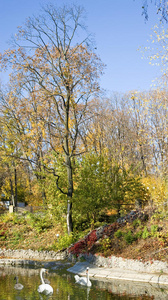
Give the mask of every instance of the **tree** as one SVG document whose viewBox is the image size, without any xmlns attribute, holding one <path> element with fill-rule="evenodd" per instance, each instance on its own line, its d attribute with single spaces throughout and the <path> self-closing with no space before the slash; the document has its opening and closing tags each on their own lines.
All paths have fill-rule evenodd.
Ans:
<svg viewBox="0 0 168 300">
<path fill-rule="evenodd" d="M 168 29 L 163 26 L 154 25 L 153 31 L 151 35 L 151 39 L 153 46 L 151 47 L 146 47 L 145 50 L 149 54 L 148 58 L 150 59 L 150 64 L 156 65 L 159 66 L 163 74 L 164 82 L 166 84 L 167 84 L 168 70 L 168 63 L 167 65 L 168 57 Z M 160 82 L 160 86 L 163 85 L 163 82 Z"/>
<path fill-rule="evenodd" d="M 105 99 L 95 102 L 90 109 L 91 110 L 94 105 L 94 117 L 88 122 L 87 127 L 88 134 L 87 135 L 87 144 L 89 149 L 93 149 L 100 154 L 107 155 L 112 164 L 119 164 L 122 169 L 132 165 L 139 173 L 143 169 L 146 173 L 146 157 L 149 157 L 147 133 L 146 118 L 143 105 L 142 95 L 131 93 L 131 95 L 125 95 L 121 97 L 120 95 L 114 94 L 111 99 Z"/>
<path fill-rule="evenodd" d="M 145 110 L 148 117 L 148 123 L 150 127 L 150 142 L 153 155 L 153 167 L 158 174 L 166 175 L 167 163 L 167 137 L 168 131 L 167 120 L 168 116 L 167 109 L 167 97 L 168 75 L 168 63 L 167 65 L 168 57 L 168 31 L 166 27 L 162 25 L 154 25 L 153 31 L 151 35 L 152 47 L 146 47 L 144 48 L 146 56 L 150 59 L 150 64 L 156 65 L 160 67 L 162 74 L 161 78 L 155 80 L 154 89 L 150 92 L 146 98 Z"/>
<path fill-rule="evenodd" d="M 41 186 L 41 193 L 43 198 L 43 202 L 45 205 L 45 192 L 42 183 L 44 177 L 42 164 L 44 159 L 44 150 L 43 141 L 44 143 L 43 132 L 44 132 L 43 125 L 37 116 L 37 110 L 36 99 L 32 98 L 20 97 L 20 90 L 14 82 L 8 89 L 6 89 L 4 93 L 1 90 L 1 112 L 3 113 L 3 117 L 1 119 L 1 124 L 4 129 L 4 133 L 5 137 L 1 136 L 0 140 L 3 146 L 4 153 L 3 156 L 6 160 L 9 166 L 9 161 L 12 160 L 14 165 L 23 165 L 30 175 L 30 172 L 33 172 Z M 15 178 L 17 181 L 17 174 L 15 170 Z M 12 190 L 12 184 L 11 186 L 11 192 Z M 27 166 L 29 163 L 29 167 Z"/>
<path fill-rule="evenodd" d="M 1 57 L 1 65 L 6 67 L 7 65 L 13 67 L 13 72 L 11 76 L 11 83 L 16 82 L 17 88 L 13 89 L 11 96 L 19 90 L 19 97 L 23 103 L 35 95 L 37 102 L 37 106 L 41 108 L 37 118 L 43 122 L 47 131 L 46 138 L 51 149 L 57 153 L 61 149 L 64 154 L 67 172 L 68 184 L 67 191 L 61 189 L 59 185 L 59 177 L 53 169 L 53 173 L 56 177 L 57 188 L 68 197 L 68 209 L 67 224 L 69 233 L 73 230 L 72 215 L 73 175 L 72 161 L 73 157 L 80 154 L 78 147 L 82 126 L 82 122 L 87 112 L 87 107 L 89 99 L 95 94 L 99 92 L 99 88 L 98 79 L 102 72 L 103 65 L 98 57 L 93 51 L 91 47 L 92 43 L 89 36 L 83 33 L 84 27 L 82 24 L 83 8 L 75 6 L 70 7 L 64 6 L 60 10 L 50 4 L 43 9 L 44 14 L 36 18 L 29 18 L 24 28 L 20 28 L 14 41 L 16 48 L 6 51 Z M 51 166 L 47 166 L 43 161 L 43 167 L 49 170 Z M 78 43 L 78 33 L 83 38 Z"/>
<path fill-rule="evenodd" d="M 167 93 L 168 91 L 166 87 L 163 89 L 159 88 L 152 91 L 151 92 L 149 96 L 149 109 L 151 118 L 150 127 L 150 142 L 152 146 L 153 151 L 153 155 L 155 167 L 156 174 L 160 174 L 158 175 L 166 179 L 167 175 L 168 155 L 168 112 L 167 97 Z"/>
<path fill-rule="evenodd" d="M 1 155 L 0 164 L 0 172 L 2 175 L 2 181 L 0 187 L 1 191 L 5 196 L 6 199 L 10 200 L 12 204 L 17 207 L 17 201 L 22 201 L 22 202 L 26 201 L 27 185 L 27 169 L 25 163 L 17 159 L 21 154 L 17 137 L 16 132 L 13 127 L 12 120 L 5 122 L 5 116 L 0 118 L 1 131 L 0 140 L 0 157 Z"/>
<path fill-rule="evenodd" d="M 146 114 L 146 110 L 144 108 L 146 103 L 144 94 L 139 93 L 135 91 L 130 94 L 130 109 L 132 113 L 132 115 L 131 122 L 134 129 L 134 142 L 135 140 L 134 154 L 141 166 L 141 169 L 144 173 L 146 177 L 148 173 L 148 163 L 150 156 L 149 130 L 148 117 Z"/>
<path fill-rule="evenodd" d="M 110 192 L 109 185 L 109 167 L 108 160 L 106 156 L 102 156 L 91 150 L 87 154 L 82 156 L 82 159 L 78 162 L 79 166 L 77 169 L 76 174 L 77 179 L 75 184 L 77 185 L 74 197 L 74 204 L 76 208 L 75 210 L 76 214 L 80 220 L 86 220 L 93 225 L 99 219 L 100 215 L 110 204 L 111 198 L 109 192 Z M 79 206 L 79 198 L 81 203 Z"/>
<path fill-rule="evenodd" d="M 143 14 L 145 18 L 147 21 L 149 17 L 148 12 L 148 3 L 151 2 L 151 3 L 153 2 L 156 7 L 157 11 L 157 14 L 161 15 L 160 21 L 161 19 L 162 23 L 164 20 L 167 24 L 168 20 L 168 4 L 167 0 L 156 0 L 152 1 L 152 0 L 151 1 L 147 0 L 143 0 L 142 9 L 142 16 Z"/>
</svg>

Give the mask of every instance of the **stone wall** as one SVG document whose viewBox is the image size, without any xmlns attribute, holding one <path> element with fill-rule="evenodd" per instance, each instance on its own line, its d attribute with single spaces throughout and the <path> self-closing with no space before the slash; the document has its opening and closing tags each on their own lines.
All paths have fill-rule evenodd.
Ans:
<svg viewBox="0 0 168 300">
<path fill-rule="evenodd" d="M 25 259 L 25 263 L 29 263 L 29 261 L 33 262 L 48 261 L 53 261 L 64 260 L 66 259 L 72 262 L 80 261 L 85 260 L 99 267 L 115 268 L 129 270 L 133 270 L 139 272 L 151 273 L 168 274 L 168 263 L 160 261 L 155 260 L 144 262 L 140 260 L 126 259 L 119 257 L 113 256 L 105 258 L 106 257 L 96 255 L 88 254 L 82 254 L 77 258 L 73 254 L 68 254 L 68 250 L 56 252 L 52 251 L 34 251 L 30 249 L 28 250 L 13 250 L 7 249 L 9 250 L 0 249 L 0 264 L 6 263 L 12 264 L 12 259 L 17 260 L 23 262 Z"/>
</svg>

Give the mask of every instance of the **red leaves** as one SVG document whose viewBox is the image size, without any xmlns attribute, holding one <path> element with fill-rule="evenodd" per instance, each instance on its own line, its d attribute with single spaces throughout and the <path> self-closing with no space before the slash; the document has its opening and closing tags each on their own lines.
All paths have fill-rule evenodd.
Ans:
<svg viewBox="0 0 168 300">
<path fill-rule="evenodd" d="M 130 213 L 123 217 L 117 220 L 117 221 L 113 223 L 97 229 L 96 231 L 96 229 L 92 231 L 86 236 L 81 240 L 80 240 L 71 247 L 69 249 L 69 253 L 71 253 L 77 255 L 77 256 L 82 253 L 87 253 L 93 251 L 93 246 L 95 245 L 96 241 L 100 239 L 101 238 L 103 239 L 110 238 L 108 239 L 113 238 L 114 233 L 120 228 L 124 226 L 128 221 L 128 223 L 132 223 L 135 219 L 140 218 L 138 219 L 143 219 L 144 214 L 141 212 L 134 210 L 136 211 L 131 211 Z M 100 233 L 101 231 L 101 235 Z"/>
<path fill-rule="evenodd" d="M 93 230 L 86 238 L 87 246 L 90 247 L 97 241 L 97 237 L 96 230 Z"/>
<path fill-rule="evenodd" d="M 79 241 L 73 245 L 73 246 L 69 248 L 69 253 L 71 253 L 77 255 L 77 256 L 81 253 L 85 252 L 86 244 L 85 240 L 81 240 Z"/>
<path fill-rule="evenodd" d="M 69 253 L 71 253 L 77 255 L 77 256 L 82 253 L 88 252 L 90 249 L 94 244 L 97 240 L 96 230 L 93 230 L 92 232 L 87 235 L 84 239 L 80 240 L 71 247 L 69 249 Z"/>
</svg>

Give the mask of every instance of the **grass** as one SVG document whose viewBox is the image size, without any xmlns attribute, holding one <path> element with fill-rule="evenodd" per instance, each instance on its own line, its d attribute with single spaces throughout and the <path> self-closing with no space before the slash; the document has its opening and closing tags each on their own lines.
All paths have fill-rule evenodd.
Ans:
<svg viewBox="0 0 168 300">
<path fill-rule="evenodd" d="M 82 249 L 79 247 L 80 251 L 86 251 L 95 254 L 100 254 L 104 256 L 109 256 L 113 255 L 128 258 L 148 260 L 156 259 L 164 261 L 168 261 L 168 216 L 158 212 L 149 217 L 149 219 L 144 221 L 137 219 L 130 223 L 120 226 L 116 226 L 115 223 L 107 225 L 105 234 L 97 241 L 95 239 L 94 234 L 90 235 L 90 239 L 88 239 L 88 249 L 84 243 L 86 249 Z M 84 231 L 78 232 L 68 235 L 61 225 L 55 225 L 50 217 L 46 215 L 34 215 L 30 213 L 26 213 L 25 215 L 21 216 L 16 213 L 10 214 L 8 213 L 0 216 L 0 248 L 13 249 L 24 249 L 56 251 L 68 247 L 82 238 L 90 232 L 90 228 Z"/>
</svg>

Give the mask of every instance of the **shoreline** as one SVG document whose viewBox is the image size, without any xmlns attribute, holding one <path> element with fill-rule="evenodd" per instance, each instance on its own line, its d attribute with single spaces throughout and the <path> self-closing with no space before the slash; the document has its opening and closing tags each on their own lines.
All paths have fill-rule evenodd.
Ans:
<svg viewBox="0 0 168 300">
<path fill-rule="evenodd" d="M 68 271 L 81 276 L 85 276 L 86 274 L 86 267 L 89 267 L 89 272 L 90 278 L 95 279 L 99 279 L 101 278 L 109 281 L 110 280 L 118 280 L 135 282 L 144 283 L 154 284 L 165 285 L 168 287 L 168 274 L 147 273 L 143 272 L 138 272 L 134 270 L 129 270 L 114 268 L 101 267 L 97 267 L 94 265 L 90 264 L 86 262 L 78 262 L 72 267 L 68 269 Z"/>
<path fill-rule="evenodd" d="M 84 275 L 86 266 L 90 266 L 90 276 L 96 279 L 99 278 L 109 279 L 114 279 L 127 280 L 139 282 L 158 283 L 168 285 L 168 263 L 160 261 L 151 261 L 143 262 L 139 260 L 127 259 L 120 257 L 111 256 L 106 258 L 101 256 L 88 254 L 81 254 L 77 259 L 71 254 L 69 254 L 67 250 L 57 252 L 51 251 L 34 251 L 30 249 L 26 250 L 12 250 L 0 249 L 0 266 L 24 266 L 28 265 L 34 267 L 40 267 L 44 266 L 47 268 L 53 268 L 58 265 L 59 261 L 69 261 L 69 264 L 74 265 L 67 270 L 70 272 L 75 273 L 80 275 Z"/>
</svg>

